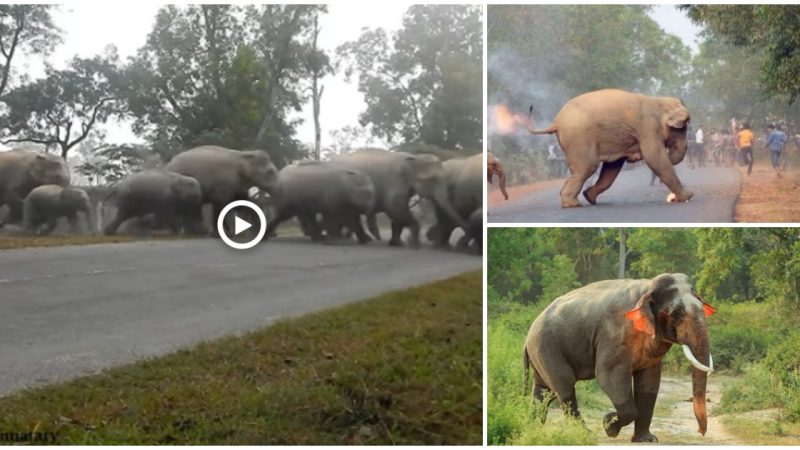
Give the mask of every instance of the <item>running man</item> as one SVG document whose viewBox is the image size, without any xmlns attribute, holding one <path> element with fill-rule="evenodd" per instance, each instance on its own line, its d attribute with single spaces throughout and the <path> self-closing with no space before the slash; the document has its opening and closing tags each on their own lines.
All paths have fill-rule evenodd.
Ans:
<svg viewBox="0 0 800 450">
<path fill-rule="evenodd" d="M 749 122 L 744 122 L 740 130 L 737 135 L 737 145 L 741 151 L 742 165 L 748 165 L 747 175 L 751 175 L 753 165 L 754 161 L 752 147 L 754 140 L 754 135 L 749 125 Z"/>
<path fill-rule="evenodd" d="M 774 125 L 770 124 L 767 128 L 768 133 L 766 141 L 765 148 L 769 148 L 771 153 L 771 163 L 778 177 L 783 177 L 783 172 L 780 163 L 780 157 L 787 140 L 786 134 L 782 131 L 779 125 L 777 129 Z"/>
</svg>

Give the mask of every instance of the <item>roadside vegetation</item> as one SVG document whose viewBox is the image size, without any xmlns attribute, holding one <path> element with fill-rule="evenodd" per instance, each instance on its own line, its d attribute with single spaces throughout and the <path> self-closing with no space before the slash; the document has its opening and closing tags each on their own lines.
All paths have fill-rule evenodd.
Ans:
<svg viewBox="0 0 800 450">
<path fill-rule="evenodd" d="M 546 424 L 541 423 L 542 406 L 531 402 L 531 385 L 523 386 L 522 348 L 531 322 L 555 298 L 579 286 L 603 279 L 617 278 L 619 270 L 620 238 L 624 239 L 625 278 L 649 278 L 664 272 L 684 272 L 693 279 L 697 291 L 718 311 L 708 320 L 715 370 L 722 386 L 721 399 L 709 404 L 710 415 L 720 417 L 727 433 L 747 444 L 792 444 L 800 434 L 800 335 L 797 331 L 800 296 L 797 267 L 800 263 L 800 231 L 793 228 L 611 229 L 489 229 L 488 234 L 488 423 L 488 443 L 498 445 L 581 445 L 607 443 L 599 420 L 612 408 L 610 402 L 594 381 L 577 383 L 577 396 L 585 424 L 564 418 L 562 411 L 551 407 Z M 664 375 L 689 381 L 690 365 L 676 346 L 664 358 Z M 655 416 L 668 414 L 663 405 L 656 404 Z M 710 427 L 708 437 L 714 439 L 714 430 Z"/>
<path fill-rule="evenodd" d="M 0 430 L 56 432 L 56 444 L 215 444 L 219 445 L 312 444 L 342 445 L 347 444 L 461 444 L 480 445 L 482 441 L 482 273 L 473 272 L 435 283 L 382 295 L 365 301 L 280 322 L 266 328 L 240 336 L 206 342 L 172 354 L 109 370 L 61 384 L 36 388 L 0 399 Z"/>
</svg>

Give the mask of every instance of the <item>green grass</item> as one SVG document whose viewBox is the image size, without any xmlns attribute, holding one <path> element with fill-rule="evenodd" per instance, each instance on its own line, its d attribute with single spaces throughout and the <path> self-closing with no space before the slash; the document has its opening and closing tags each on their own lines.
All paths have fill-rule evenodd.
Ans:
<svg viewBox="0 0 800 450">
<path fill-rule="evenodd" d="M 100 374 L 0 398 L 0 432 L 56 432 L 58 444 L 482 444 L 482 277 L 479 271 L 415 288 L 386 294 L 373 299 L 288 320 L 246 335 L 206 342 L 172 354 L 104 371 Z"/>
<path fill-rule="evenodd" d="M 85 245 L 105 243 L 131 242 L 135 239 L 130 236 L 76 235 L 25 236 L 17 235 L 13 236 L 9 235 L 6 236 L 0 235 L 0 250 L 20 249 L 24 248 L 45 247 L 65 246 L 70 245 Z"/>
</svg>

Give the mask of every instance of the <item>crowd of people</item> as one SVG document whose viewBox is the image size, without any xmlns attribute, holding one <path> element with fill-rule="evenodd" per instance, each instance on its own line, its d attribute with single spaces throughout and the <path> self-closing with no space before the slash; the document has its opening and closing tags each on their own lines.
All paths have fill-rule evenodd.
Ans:
<svg viewBox="0 0 800 450">
<path fill-rule="evenodd" d="M 696 131 L 688 129 L 689 145 L 687 154 L 688 164 L 691 169 L 698 167 L 704 167 L 707 161 L 713 161 L 716 166 L 731 166 L 738 162 L 743 167 L 747 166 L 747 174 L 751 174 L 754 161 L 754 147 L 756 143 L 756 137 L 749 123 L 745 121 L 738 125 L 733 122 L 730 130 L 726 129 L 712 130 L 708 137 L 702 124 L 698 126 Z M 782 177 L 786 161 L 784 150 L 788 141 L 788 136 L 782 125 L 768 124 L 766 131 L 764 149 L 769 149 L 772 165 L 778 177 Z"/>
</svg>

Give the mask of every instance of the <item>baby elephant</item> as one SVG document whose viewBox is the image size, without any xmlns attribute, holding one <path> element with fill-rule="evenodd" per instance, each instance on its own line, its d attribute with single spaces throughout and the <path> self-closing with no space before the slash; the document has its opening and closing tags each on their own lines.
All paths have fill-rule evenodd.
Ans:
<svg viewBox="0 0 800 450">
<path fill-rule="evenodd" d="M 202 232 L 202 193 L 200 184 L 195 178 L 168 171 L 155 170 L 135 174 L 121 181 L 108 198 L 116 197 L 117 211 L 115 218 L 105 227 L 104 233 L 108 235 L 114 234 L 122 223 L 132 218 L 139 218 L 143 219 L 154 214 L 156 223 L 169 225 L 176 234 L 183 228 L 185 231 Z"/>
<path fill-rule="evenodd" d="M 35 188 L 29 192 L 24 201 L 23 210 L 23 226 L 28 230 L 37 234 L 46 235 L 52 232 L 61 217 L 67 217 L 72 233 L 80 233 L 81 229 L 78 217 L 79 213 L 83 214 L 88 231 L 94 233 L 94 216 L 91 202 L 85 190 L 73 187 L 64 187 L 53 184 L 47 184 Z"/>
</svg>

